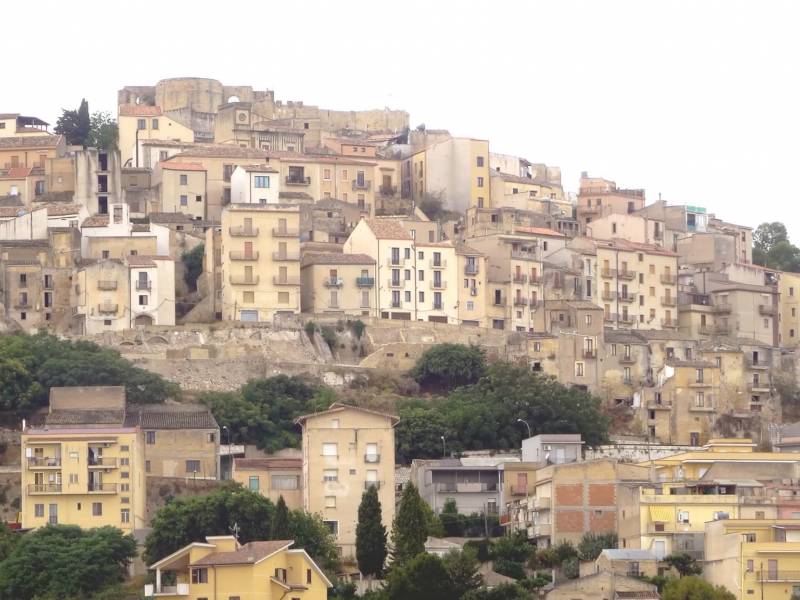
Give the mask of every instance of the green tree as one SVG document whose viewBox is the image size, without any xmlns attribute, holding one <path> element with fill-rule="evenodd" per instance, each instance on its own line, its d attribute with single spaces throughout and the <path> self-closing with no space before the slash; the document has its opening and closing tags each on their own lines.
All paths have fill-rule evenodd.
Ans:
<svg viewBox="0 0 800 600">
<path fill-rule="evenodd" d="M 23 409 L 30 408 L 36 404 L 35 399 L 41 397 L 42 391 L 31 374 L 19 360 L 13 359 L 0 359 L 0 381 L 3 385 L 0 389 L 0 405 L 4 410 Z"/>
<path fill-rule="evenodd" d="M 21 600 L 30 600 L 42 598 L 85 598 L 121 582 L 125 575 L 127 566 L 136 554 L 136 543 L 132 536 L 123 535 L 119 529 L 112 527 L 85 530 L 69 525 L 48 525 L 24 536 L 18 541 L 6 559 L 0 563 L 0 597 Z"/>
<path fill-rule="evenodd" d="M 775 222 L 769 223 L 765 222 L 758 226 L 753 235 L 753 248 L 768 253 L 778 243 L 784 241 L 788 241 L 788 234 L 785 225 L 780 222 Z"/>
<path fill-rule="evenodd" d="M 457 600 L 456 593 L 442 559 L 436 556 L 422 552 L 393 567 L 387 579 L 385 589 L 388 600 L 407 600 L 412 598 L 416 600 Z"/>
<path fill-rule="evenodd" d="M 109 113 L 97 111 L 91 114 L 89 132 L 85 141 L 85 145 L 103 150 L 116 150 L 118 146 L 118 127 L 117 123 Z"/>
<path fill-rule="evenodd" d="M 197 280 L 202 273 L 203 269 L 203 262 L 205 247 L 202 243 L 192 249 L 182 253 L 181 259 L 185 268 L 184 275 L 184 280 L 189 288 L 192 290 L 197 290 Z"/>
<path fill-rule="evenodd" d="M 449 389 L 474 383 L 483 375 L 486 365 L 484 350 L 477 346 L 445 343 L 436 345 L 425 351 L 417 361 L 410 374 L 419 384 L 425 387 L 439 389 Z"/>
<path fill-rule="evenodd" d="M 577 557 L 573 557 L 565 560 L 561 565 L 562 572 L 565 577 L 569 579 L 575 579 L 579 577 L 580 562 Z"/>
<path fill-rule="evenodd" d="M 491 554 L 494 561 L 494 570 L 499 573 L 518 580 L 524 579 L 526 575 L 525 570 L 525 565 L 529 560 L 533 552 L 533 548 L 529 543 L 525 534 L 520 532 L 514 535 L 503 537 L 494 542 L 491 548 Z"/>
<path fill-rule="evenodd" d="M 392 530 L 393 554 L 394 564 L 401 565 L 425 551 L 424 546 L 428 533 L 428 521 L 426 517 L 425 504 L 416 487 L 413 483 L 409 483 L 403 491 L 394 521 Z"/>
<path fill-rule="evenodd" d="M 0 524 L 0 563 L 6 559 L 12 552 L 21 536 L 19 532 L 12 530 L 5 524 Z"/>
<path fill-rule="evenodd" d="M 290 539 L 295 540 L 295 547 L 304 549 L 327 574 L 331 581 L 335 580 L 339 567 L 339 557 L 334 537 L 330 529 L 317 514 L 310 514 L 300 509 L 296 509 L 290 512 Z"/>
<path fill-rule="evenodd" d="M 62 115 L 58 118 L 54 131 L 65 136 L 67 144 L 72 145 L 79 145 L 86 146 L 88 140 L 91 127 L 91 121 L 89 113 L 88 102 L 83 98 L 80 105 L 77 110 L 72 110 L 62 109 Z"/>
<path fill-rule="evenodd" d="M 408 404 L 399 410 L 400 420 L 395 429 L 396 457 L 398 462 L 408 464 L 415 458 L 442 458 L 443 446 L 441 438 L 443 435 L 448 440 L 456 439 L 456 433 L 450 430 L 448 422 L 448 416 L 443 409 L 440 402 L 434 404 L 423 406 L 415 404 Z"/>
<path fill-rule="evenodd" d="M 479 571 L 479 563 L 474 552 L 466 549 L 462 551 L 453 550 L 447 553 L 442 559 L 453 589 L 454 597 L 460 599 L 467 593 L 472 590 L 478 589 L 483 583 L 482 577 Z"/>
<path fill-rule="evenodd" d="M 272 539 L 279 540 L 283 540 L 290 539 L 290 520 L 289 511 L 283 496 L 281 495 L 276 504 L 275 512 L 270 534 Z"/>
<path fill-rule="evenodd" d="M 678 572 L 681 577 L 696 575 L 700 575 L 702 572 L 702 568 L 698 561 L 692 557 L 688 552 L 677 552 L 669 555 L 664 558 L 664 561 Z"/>
<path fill-rule="evenodd" d="M 466 524 L 464 516 L 459 514 L 455 499 L 450 498 L 445 501 L 439 516 L 445 535 L 452 537 L 463 537 Z"/>
<path fill-rule="evenodd" d="M 531 596 L 522 585 L 517 584 L 506 583 L 494 587 L 490 589 L 484 587 L 471 591 L 464 595 L 463 600 L 528 600 Z"/>
<path fill-rule="evenodd" d="M 577 549 L 580 560 L 585 561 L 592 561 L 596 560 L 604 549 L 612 549 L 617 547 L 618 542 L 618 538 L 617 534 L 612 532 L 599 534 L 588 532 L 582 536 Z"/>
<path fill-rule="evenodd" d="M 358 521 L 356 529 L 356 557 L 359 571 L 368 578 L 379 577 L 383 571 L 388 552 L 387 547 L 387 534 L 386 529 L 382 522 L 382 510 L 376 486 L 371 486 L 363 493 L 358 512 Z"/>
<path fill-rule="evenodd" d="M 662 600 L 736 600 L 736 596 L 722 586 L 715 586 L 696 576 L 690 576 L 677 579 L 671 579 L 665 585 L 661 595 Z"/>
<path fill-rule="evenodd" d="M 800 248 L 798 248 L 789 241 L 788 235 L 785 224 L 778 222 L 762 223 L 753 234 L 753 263 L 780 270 L 794 272 L 800 272 Z"/>
</svg>

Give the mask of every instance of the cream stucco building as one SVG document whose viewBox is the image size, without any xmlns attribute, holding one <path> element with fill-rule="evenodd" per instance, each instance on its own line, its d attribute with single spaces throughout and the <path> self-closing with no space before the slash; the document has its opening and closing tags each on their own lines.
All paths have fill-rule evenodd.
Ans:
<svg viewBox="0 0 800 600">
<path fill-rule="evenodd" d="M 303 313 L 334 313 L 358 316 L 375 316 L 376 309 L 373 291 L 375 284 L 375 260 L 366 254 L 332 253 L 322 253 L 308 252 L 303 255 L 301 270 L 301 307 Z"/>
</svg>

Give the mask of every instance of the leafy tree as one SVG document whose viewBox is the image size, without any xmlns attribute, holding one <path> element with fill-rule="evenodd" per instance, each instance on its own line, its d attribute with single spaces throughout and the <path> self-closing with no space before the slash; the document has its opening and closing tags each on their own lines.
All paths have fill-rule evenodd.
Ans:
<svg viewBox="0 0 800 600">
<path fill-rule="evenodd" d="M 715 586 L 696 576 L 689 576 L 676 579 L 671 579 L 665 585 L 661 595 L 662 600 L 736 600 L 736 596 L 725 588 L 721 586 Z"/>
<path fill-rule="evenodd" d="M 493 543 L 491 550 L 491 554 L 494 561 L 494 570 L 501 574 L 520 580 L 526 578 L 525 565 L 530 558 L 533 550 L 524 533 L 519 532 L 511 536 L 503 537 Z"/>
<path fill-rule="evenodd" d="M 672 567 L 683 577 L 695 575 L 700 575 L 702 572 L 702 567 L 688 552 L 678 552 L 669 555 L 664 558 L 664 560 L 668 565 Z"/>
<path fill-rule="evenodd" d="M 457 600 L 456 593 L 444 563 L 439 557 L 423 552 L 409 558 L 406 562 L 398 564 L 393 567 L 387 579 L 385 589 L 388 600 L 407 600 L 411 598 L 418 600 Z"/>
<path fill-rule="evenodd" d="M 445 436 L 448 441 L 456 438 L 456 433 L 450 430 L 447 415 L 443 409 L 434 405 L 423 406 L 409 405 L 399 411 L 400 420 L 395 429 L 396 457 L 399 462 L 409 464 L 413 458 L 437 458 L 442 456 L 443 447 L 441 437 Z"/>
<path fill-rule="evenodd" d="M 409 483 L 403 491 L 393 525 L 392 538 L 394 564 L 401 565 L 425 551 L 424 546 L 427 537 L 428 521 L 426 517 L 425 504 L 420 496 L 417 488 L 413 483 Z"/>
<path fill-rule="evenodd" d="M 89 132 L 85 141 L 85 146 L 106 150 L 116 150 L 118 146 L 118 127 L 117 123 L 109 113 L 97 111 L 91 114 Z"/>
<path fill-rule="evenodd" d="M 0 563 L 0 597 L 27 600 L 42 598 L 86 598 L 122 581 L 128 564 L 136 554 L 136 543 L 132 536 L 123 535 L 119 529 L 112 527 L 85 530 L 69 525 L 48 525 L 24 536 L 18 541 L 6 559 Z"/>
<path fill-rule="evenodd" d="M 15 359 L 1 359 L 0 364 L 0 379 L 3 383 L 0 393 L 0 405 L 3 409 L 28 408 L 35 404 L 34 399 L 41 396 L 43 391 L 30 373 L 21 362 Z"/>
<path fill-rule="evenodd" d="M 788 234 L 785 225 L 779 222 L 775 222 L 769 223 L 765 222 L 758 226 L 753 235 L 753 244 L 754 248 L 767 253 L 778 243 L 784 241 L 788 241 Z"/>
<path fill-rule="evenodd" d="M 356 529 L 356 555 L 359 571 L 368 577 L 378 577 L 382 573 L 387 557 L 387 534 L 386 529 L 382 522 L 382 511 L 376 487 L 371 485 L 363 494 L 358 511 L 358 521 Z"/>
<path fill-rule="evenodd" d="M 577 549 L 568 541 L 562 541 L 555 545 L 538 551 L 535 553 L 535 560 L 536 566 L 541 566 L 547 568 L 556 568 L 561 566 L 565 561 L 578 556 Z"/>
<path fill-rule="evenodd" d="M 564 561 L 561 566 L 562 572 L 565 577 L 569 579 L 575 579 L 579 577 L 580 562 L 577 557 L 572 557 Z"/>
<path fill-rule="evenodd" d="M 436 345 L 425 351 L 417 361 L 410 374 L 420 385 L 440 389 L 449 389 L 474 383 L 483 375 L 486 366 L 484 350 L 477 346 L 445 343 Z"/>
<path fill-rule="evenodd" d="M 205 252 L 204 244 L 199 244 L 192 249 L 182 253 L 181 258 L 185 268 L 184 279 L 188 287 L 192 290 L 197 290 L 197 280 L 202 273 L 203 269 L 204 250 Z"/>
<path fill-rule="evenodd" d="M 439 516 L 445 535 L 452 537 L 462 537 L 464 533 L 466 523 L 464 516 L 459 514 L 455 499 L 451 498 L 445 501 Z"/>
<path fill-rule="evenodd" d="M 6 524 L 0 524 L 0 562 L 4 561 L 12 552 L 21 536 L 18 532 L 11 530 Z"/>
<path fill-rule="evenodd" d="M 510 560 L 501 558 L 494 561 L 493 566 L 494 571 L 498 573 L 517 580 L 523 580 L 526 576 L 525 569 L 523 564 L 519 562 L 515 562 Z"/>
<path fill-rule="evenodd" d="M 295 547 L 302 548 L 316 561 L 319 566 L 329 574 L 329 579 L 334 580 L 339 567 L 339 555 L 332 532 L 319 515 L 313 515 L 299 509 L 290 512 L 290 534 L 289 538 L 295 540 Z"/>
<path fill-rule="evenodd" d="M 58 119 L 54 131 L 65 136 L 67 144 L 72 145 L 82 145 L 86 147 L 91 127 L 91 122 L 89 111 L 88 102 L 82 98 L 79 108 L 75 110 L 62 109 L 62 114 Z"/>
<path fill-rule="evenodd" d="M 517 584 L 506 583 L 494 587 L 490 589 L 484 587 L 471 591 L 464 595 L 463 600 L 527 600 L 531 597 L 522 585 Z"/>
<path fill-rule="evenodd" d="M 441 193 L 426 193 L 424 197 L 417 203 L 417 207 L 432 221 L 438 221 L 457 220 L 462 216 L 457 212 L 446 209 Z"/>
<path fill-rule="evenodd" d="M 290 522 L 289 511 L 282 494 L 277 501 L 271 529 L 271 539 L 280 540 L 290 539 Z"/>
<path fill-rule="evenodd" d="M 617 547 L 618 541 L 617 534 L 612 532 L 599 534 L 588 532 L 582 536 L 577 549 L 579 558 L 583 561 L 592 561 L 596 560 L 604 549 L 612 549 Z"/>
<path fill-rule="evenodd" d="M 785 224 L 778 222 L 762 223 L 753 234 L 753 262 L 768 267 L 785 271 L 800 272 L 800 249 L 793 245 L 789 240 Z"/>
<path fill-rule="evenodd" d="M 472 590 L 478 589 L 483 583 L 482 577 L 479 572 L 479 565 L 474 552 L 466 549 L 463 551 L 450 551 L 443 558 L 443 562 L 452 586 L 455 598 L 461 598 L 467 593 Z"/>
</svg>

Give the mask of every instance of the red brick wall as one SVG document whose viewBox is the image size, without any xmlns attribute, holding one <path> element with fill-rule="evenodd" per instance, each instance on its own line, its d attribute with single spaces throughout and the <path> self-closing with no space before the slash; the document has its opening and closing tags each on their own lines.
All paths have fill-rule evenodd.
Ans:
<svg viewBox="0 0 800 600">
<path fill-rule="evenodd" d="M 579 483 L 575 484 L 561 484 L 556 486 L 556 502 L 558 506 L 583 506 L 583 484 Z"/>
<path fill-rule="evenodd" d="M 616 506 L 615 487 L 613 483 L 609 483 L 605 484 L 589 484 L 589 503 L 590 507 L 601 506 Z"/>
<path fill-rule="evenodd" d="M 581 533 L 584 529 L 584 515 L 583 511 L 564 510 L 559 510 L 555 512 L 555 533 L 563 534 L 564 533 Z"/>
<path fill-rule="evenodd" d="M 598 515 L 593 509 L 589 513 L 589 527 L 590 531 L 598 533 L 616 531 L 616 511 L 603 511 Z"/>
</svg>

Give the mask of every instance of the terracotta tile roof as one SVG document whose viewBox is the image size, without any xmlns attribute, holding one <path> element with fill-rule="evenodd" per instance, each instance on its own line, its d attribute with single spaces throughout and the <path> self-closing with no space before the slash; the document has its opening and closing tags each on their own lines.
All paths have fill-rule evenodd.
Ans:
<svg viewBox="0 0 800 600">
<path fill-rule="evenodd" d="M 175 260 L 168 256 L 156 255 L 128 255 L 125 260 L 131 266 L 138 266 L 142 267 L 147 266 L 155 266 L 154 260 Z"/>
<path fill-rule="evenodd" d="M 82 228 L 91 227 L 104 227 L 108 225 L 109 221 L 108 215 L 94 215 L 84 220 L 82 224 Z"/>
<path fill-rule="evenodd" d="M 311 418 L 328 414 L 332 414 L 346 410 L 354 410 L 383 417 L 390 419 L 393 426 L 400 420 L 398 416 L 383 412 L 352 405 L 344 404 L 339 402 L 335 402 L 326 410 L 299 416 L 294 421 L 297 425 Z"/>
<path fill-rule="evenodd" d="M 312 196 L 305 192 L 279 192 L 279 198 L 285 199 L 306 200 L 310 201 L 313 200 Z"/>
<path fill-rule="evenodd" d="M 0 175 L 1 178 L 20 179 L 25 178 L 31 174 L 32 168 L 30 167 L 12 167 L 2 172 Z"/>
<path fill-rule="evenodd" d="M 151 223 L 186 223 L 193 222 L 193 219 L 188 215 L 178 212 L 173 213 L 165 212 L 157 212 L 148 214 Z"/>
<path fill-rule="evenodd" d="M 256 172 L 275 173 L 279 173 L 279 171 L 267 165 L 248 165 L 246 166 L 242 166 L 243 169 L 248 172 Z"/>
<path fill-rule="evenodd" d="M 63 216 L 77 214 L 79 213 L 80 207 L 78 204 L 52 204 L 47 206 L 47 213 L 48 217 L 53 216 Z"/>
<path fill-rule="evenodd" d="M 206 171 L 205 167 L 200 163 L 192 162 L 184 162 L 172 160 L 160 161 L 159 165 L 162 169 L 169 170 L 196 171 Z"/>
<path fill-rule="evenodd" d="M 306 155 L 302 155 L 298 157 L 287 159 L 286 162 L 295 163 L 293 162 L 306 163 L 333 164 L 338 164 L 362 166 L 374 166 L 378 163 L 361 160 L 355 160 L 349 157 L 321 155 L 316 156 Z"/>
<path fill-rule="evenodd" d="M 369 219 L 365 221 L 374 234 L 377 239 L 382 239 L 412 240 L 411 236 L 397 221 L 390 219 Z"/>
<path fill-rule="evenodd" d="M 302 459 L 280 458 L 235 458 L 234 462 L 236 470 L 258 470 L 281 469 L 302 469 Z"/>
<path fill-rule="evenodd" d="M 0 149 L 7 148 L 39 148 L 56 147 L 62 140 L 63 136 L 57 135 L 44 134 L 39 136 L 22 136 L 0 137 Z"/>
<path fill-rule="evenodd" d="M 196 144 L 184 150 L 174 158 L 199 157 L 243 158 L 260 158 L 265 159 L 277 156 L 277 154 L 268 151 L 252 148 L 243 148 L 237 145 L 231 144 Z"/>
<path fill-rule="evenodd" d="M 53 410 L 45 416 L 45 423 L 48 425 L 88 425 L 92 424 L 107 425 L 122 425 L 125 418 L 125 410 Z"/>
<path fill-rule="evenodd" d="M 246 564 L 253 564 L 275 553 L 291 546 L 295 542 L 292 540 L 276 540 L 274 541 L 264 541 L 250 542 L 241 546 L 238 550 L 231 552 L 214 552 L 192 563 L 192 566 Z"/>
<path fill-rule="evenodd" d="M 207 407 L 198 405 L 191 405 L 158 404 L 154 405 L 128 406 L 129 419 L 125 421 L 132 426 L 138 426 L 145 429 L 218 429 L 218 424 Z"/>
<path fill-rule="evenodd" d="M 23 214 L 27 214 L 27 210 L 21 206 L 2 206 L 0 209 L 0 217 L 14 217 L 19 216 Z"/>
<path fill-rule="evenodd" d="M 535 235 L 541 235 L 564 238 L 565 234 L 559 232 L 548 228 L 539 227 L 517 226 L 515 228 L 515 232 L 528 233 Z"/>
<path fill-rule="evenodd" d="M 162 115 L 162 111 L 160 107 L 156 106 L 139 105 L 129 104 L 124 104 L 119 106 L 119 116 L 134 116 L 138 117 L 153 116 L 158 116 Z"/>
<path fill-rule="evenodd" d="M 371 257 L 365 254 L 352 254 L 342 253 L 322 252 L 318 253 L 314 252 L 308 252 L 303 255 L 302 266 L 306 266 L 318 264 L 321 265 L 342 265 L 346 264 L 365 265 L 374 265 L 376 261 Z"/>
</svg>

